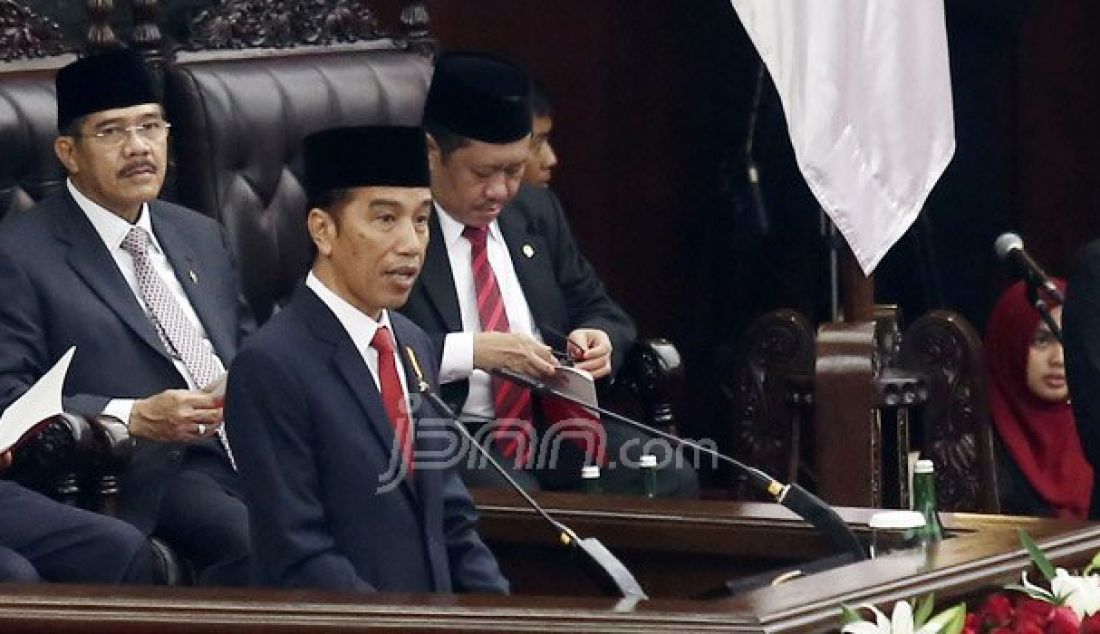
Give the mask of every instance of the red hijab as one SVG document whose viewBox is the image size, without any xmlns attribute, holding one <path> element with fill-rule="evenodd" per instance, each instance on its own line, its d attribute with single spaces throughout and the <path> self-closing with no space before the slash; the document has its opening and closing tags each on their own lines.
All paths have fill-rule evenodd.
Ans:
<svg viewBox="0 0 1100 634">
<path fill-rule="evenodd" d="M 1008 452 L 1040 497 L 1048 503 L 1058 517 L 1087 518 L 1093 482 L 1093 472 L 1083 453 L 1070 404 L 1046 401 L 1033 394 L 1026 385 L 1026 368 L 1032 338 L 1040 322 L 1040 316 L 1027 297 L 1025 284 L 1018 282 L 1005 291 L 994 308 L 987 329 L 985 341 L 992 418 L 996 429 Z M 1064 290 L 1066 283 L 1057 279 L 1058 286 Z"/>
</svg>

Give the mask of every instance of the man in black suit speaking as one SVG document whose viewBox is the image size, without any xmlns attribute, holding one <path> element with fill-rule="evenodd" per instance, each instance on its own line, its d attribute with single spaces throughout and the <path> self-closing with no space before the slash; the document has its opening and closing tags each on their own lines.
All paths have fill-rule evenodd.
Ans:
<svg viewBox="0 0 1100 634">
<path fill-rule="evenodd" d="M 612 421 L 603 421 L 603 435 L 592 442 L 555 442 L 544 434 L 563 418 L 551 413 L 552 406 L 523 389 L 485 373 L 499 367 L 542 379 L 555 374 L 558 363 L 547 341 L 598 380 L 612 377 L 633 345 L 636 334 L 633 322 L 611 298 L 587 260 L 580 254 L 557 198 L 549 190 L 521 185 L 531 141 L 532 118 L 528 75 L 507 60 L 480 54 L 443 54 L 437 61 L 425 108 L 424 126 L 428 133 L 432 189 L 437 213 L 430 222 L 432 235 L 422 275 L 403 312 L 432 336 L 440 349 L 443 395 L 471 426 L 493 421 L 492 443 L 488 444 L 526 488 L 572 489 L 579 485 L 582 465 L 594 462 L 606 466 L 601 480 L 604 490 L 623 492 L 640 490 L 638 470 L 627 467 L 646 451 L 659 455 L 658 494 L 693 496 L 698 491 L 694 469 L 678 460 L 669 448 Z M 501 486 L 500 478 L 482 463 L 465 462 L 466 483 L 479 486 Z"/>
<path fill-rule="evenodd" d="M 233 429 L 253 525 L 259 583 L 287 587 L 319 587 L 367 592 L 505 592 L 507 587 L 494 558 L 476 534 L 474 506 L 453 465 L 429 459 L 453 451 L 454 431 L 424 402 L 414 408 L 419 380 L 435 383 L 436 354 L 426 333 L 392 309 L 404 303 L 422 264 L 431 210 L 424 132 L 418 127 L 361 127 L 325 130 L 305 138 L 306 182 L 311 204 L 306 223 L 316 251 L 312 269 L 290 303 L 248 342 L 233 364 L 227 397 L 227 419 Z"/>
</svg>

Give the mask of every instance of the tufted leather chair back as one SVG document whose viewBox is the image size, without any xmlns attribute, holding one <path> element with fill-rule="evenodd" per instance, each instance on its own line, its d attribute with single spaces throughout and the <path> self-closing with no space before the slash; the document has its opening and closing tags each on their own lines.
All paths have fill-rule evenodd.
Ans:
<svg viewBox="0 0 1100 634">
<path fill-rule="evenodd" d="M 344 125 L 389 124 L 418 125 L 431 71 L 431 60 L 411 52 L 375 46 L 367 47 L 297 48 L 262 57 L 253 52 L 182 54 L 165 72 L 165 103 L 173 128 L 176 163 L 175 200 L 222 222 L 237 255 L 246 297 L 260 322 L 266 320 L 308 270 L 310 249 L 305 227 L 306 201 L 302 181 L 301 140 L 314 131 Z"/>
<path fill-rule="evenodd" d="M 26 210 L 43 198 L 60 190 L 64 182 L 64 170 L 53 152 L 53 144 L 57 134 L 54 79 L 55 70 L 75 58 L 68 55 L 49 60 L 47 65 L 38 64 L 38 70 L 18 71 L 5 71 L 0 77 L 0 221 L 13 212 Z"/>
</svg>

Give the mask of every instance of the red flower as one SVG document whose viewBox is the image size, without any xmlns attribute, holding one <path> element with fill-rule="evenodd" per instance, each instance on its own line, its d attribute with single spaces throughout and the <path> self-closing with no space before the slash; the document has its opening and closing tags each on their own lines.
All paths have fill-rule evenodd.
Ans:
<svg viewBox="0 0 1100 634">
<path fill-rule="evenodd" d="M 1021 597 L 1016 602 L 1015 607 L 1015 611 L 1017 619 L 1036 620 L 1043 624 L 1050 619 L 1051 612 L 1056 608 L 1052 604 L 1039 600 L 1026 597 Z"/>
<path fill-rule="evenodd" d="M 1080 627 L 1080 631 L 1084 634 L 1100 634 L 1100 612 L 1084 618 Z"/>
<path fill-rule="evenodd" d="M 966 614 L 962 634 L 981 634 L 983 631 L 983 619 L 976 613 L 971 612 Z M 1096 634 L 1100 634 L 1099 630 Z"/>
<path fill-rule="evenodd" d="M 986 598 L 981 606 L 978 613 L 985 626 L 1008 625 L 1012 619 L 1014 610 L 1011 601 L 1006 595 L 999 593 L 995 593 Z"/>
<path fill-rule="evenodd" d="M 1047 624 L 1046 631 L 1051 634 L 1077 634 L 1081 623 L 1080 618 L 1069 607 L 1063 606 L 1055 608 L 1050 614 Z"/>
</svg>

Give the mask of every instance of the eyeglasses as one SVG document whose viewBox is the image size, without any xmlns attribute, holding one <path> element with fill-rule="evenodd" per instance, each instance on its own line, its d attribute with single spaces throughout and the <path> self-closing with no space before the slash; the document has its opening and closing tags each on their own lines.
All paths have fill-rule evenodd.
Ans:
<svg viewBox="0 0 1100 634">
<path fill-rule="evenodd" d="M 152 142 L 160 142 L 166 140 L 171 124 L 161 120 L 154 120 L 130 126 L 112 125 L 106 126 L 90 134 L 83 134 L 78 136 L 90 137 L 107 146 L 120 146 L 128 140 L 131 133 L 135 133 L 141 139 Z"/>
</svg>

